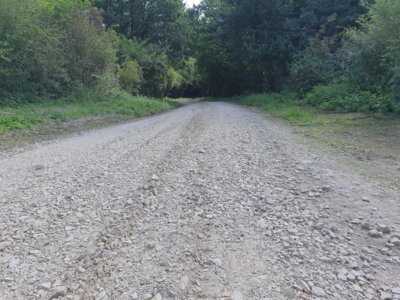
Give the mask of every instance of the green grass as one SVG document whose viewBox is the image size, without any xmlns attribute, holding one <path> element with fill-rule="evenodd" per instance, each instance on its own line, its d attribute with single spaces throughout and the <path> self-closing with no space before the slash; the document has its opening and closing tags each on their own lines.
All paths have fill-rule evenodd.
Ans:
<svg viewBox="0 0 400 300">
<path fill-rule="evenodd" d="M 307 127 L 333 129 L 344 129 L 350 127 L 362 127 L 366 129 L 380 129 L 388 127 L 399 126 L 400 119 L 398 115 L 387 113 L 335 113 L 323 111 L 311 106 L 307 105 L 299 100 L 292 94 L 279 93 L 272 93 L 268 94 L 255 94 L 246 96 L 242 96 L 231 99 L 234 102 L 249 107 L 255 107 L 260 108 L 270 113 L 275 116 L 283 118 L 296 125 Z"/>
<path fill-rule="evenodd" d="M 267 111 L 273 114 L 273 115 L 281 117 L 298 125 L 311 125 L 320 122 L 318 114 L 317 115 L 316 110 L 310 107 L 306 107 L 297 101 L 295 99 L 293 95 L 289 94 L 282 94 L 273 93 L 269 94 L 256 94 L 234 98 L 233 101 L 245 106 L 252 107 L 257 107 Z"/>
<path fill-rule="evenodd" d="M 131 117 L 139 117 L 149 115 L 177 107 L 180 103 L 167 99 L 155 99 L 144 97 L 132 97 L 125 95 L 120 98 L 98 101 L 89 100 L 87 101 L 64 101 L 28 104 L 0 107 L 0 134 L 12 130 L 32 130 L 39 129 L 45 125 L 50 124 L 60 124 L 64 122 L 91 116 L 116 115 Z"/>
</svg>

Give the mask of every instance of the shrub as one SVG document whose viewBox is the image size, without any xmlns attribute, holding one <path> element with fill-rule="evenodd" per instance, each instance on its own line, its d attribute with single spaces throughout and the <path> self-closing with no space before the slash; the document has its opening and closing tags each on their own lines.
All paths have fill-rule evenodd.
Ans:
<svg viewBox="0 0 400 300">
<path fill-rule="evenodd" d="M 391 104 L 392 100 L 392 97 L 388 95 L 380 95 L 374 94 L 368 91 L 362 91 L 356 90 L 346 83 L 340 83 L 338 84 L 333 84 L 326 86 L 319 86 L 314 88 L 311 92 L 307 94 L 303 101 L 308 104 L 319 107 L 324 110 L 328 110 L 342 112 L 387 112 L 392 110 Z"/>
<path fill-rule="evenodd" d="M 327 102 L 322 104 L 320 107 L 325 110 L 331 110 L 343 112 L 388 112 L 391 108 L 391 104 L 390 106 L 391 98 L 388 96 L 379 96 L 372 93 L 368 91 L 361 91 L 363 92 L 350 94 L 344 97 L 338 97 Z"/>
<path fill-rule="evenodd" d="M 353 92 L 353 88 L 351 88 L 349 84 L 345 83 L 337 83 L 339 84 L 334 84 L 323 86 L 317 86 L 312 89 L 312 91 L 307 94 L 304 98 L 304 102 L 311 105 L 316 106 L 326 103 L 333 100 L 333 99 L 346 97 L 349 93 Z"/>
<path fill-rule="evenodd" d="M 139 94 L 143 80 L 143 74 L 142 70 L 137 62 L 132 60 L 129 60 L 124 63 L 119 71 L 119 82 L 122 88 L 127 91 L 133 95 L 135 95 Z"/>
</svg>

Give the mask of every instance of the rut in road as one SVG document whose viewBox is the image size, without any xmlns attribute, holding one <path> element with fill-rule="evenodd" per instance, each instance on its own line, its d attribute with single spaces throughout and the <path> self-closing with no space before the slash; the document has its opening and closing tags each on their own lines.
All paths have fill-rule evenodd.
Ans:
<svg viewBox="0 0 400 300">
<path fill-rule="evenodd" d="M 398 222 L 400 204 L 392 197 L 355 175 L 330 167 L 319 154 L 290 140 L 288 134 L 261 115 L 231 104 L 221 103 L 195 103 L 165 114 L 131 123 L 88 132 L 44 145 L 0 160 L 0 221 L 0 299 L 288 299 L 400 299 L 400 240 Z"/>
</svg>

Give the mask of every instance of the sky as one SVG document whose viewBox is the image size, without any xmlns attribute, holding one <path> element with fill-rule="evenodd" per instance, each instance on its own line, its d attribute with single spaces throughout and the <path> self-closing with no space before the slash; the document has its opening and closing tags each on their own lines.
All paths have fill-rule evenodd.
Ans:
<svg viewBox="0 0 400 300">
<path fill-rule="evenodd" d="M 188 5 L 186 6 L 191 7 L 195 4 L 198 4 L 202 1 L 200 0 L 184 0 L 184 2 Z"/>
</svg>

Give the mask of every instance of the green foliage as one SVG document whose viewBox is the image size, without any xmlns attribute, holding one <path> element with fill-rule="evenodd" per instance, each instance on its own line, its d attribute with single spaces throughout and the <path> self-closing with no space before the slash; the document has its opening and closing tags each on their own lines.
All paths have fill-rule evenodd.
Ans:
<svg viewBox="0 0 400 300">
<path fill-rule="evenodd" d="M 216 41 L 216 43 L 212 44 L 204 42 L 199 45 L 197 58 L 200 73 L 207 86 L 206 93 L 210 95 L 219 96 L 234 95 L 242 93 L 245 89 L 246 82 L 250 81 L 243 77 L 244 72 L 240 72 L 241 66 L 236 65 L 230 61 L 227 50 L 221 45 L 219 45 L 220 41 Z"/>
<path fill-rule="evenodd" d="M 229 16 L 226 21 L 227 26 L 225 34 L 230 55 L 237 60 L 244 60 L 246 68 L 243 69 L 243 74 L 252 77 L 255 84 L 254 89 L 261 89 L 265 91 L 276 91 L 282 81 L 287 69 L 287 63 L 290 59 L 291 53 L 290 27 L 287 21 L 289 17 L 291 1 L 269 1 L 248 0 L 239 2 L 236 8 Z"/>
<path fill-rule="evenodd" d="M 182 75 L 174 69 L 173 68 L 169 68 L 167 71 L 167 88 L 170 90 L 179 88 L 183 85 L 184 81 L 184 79 Z"/>
<path fill-rule="evenodd" d="M 141 68 L 143 73 L 143 82 L 141 90 L 141 94 L 158 97 L 166 95 L 166 79 L 169 66 L 168 57 L 164 50 L 148 42 L 141 42 L 124 38 L 120 42 L 118 55 L 120 63 L 122 63 L 128 60 L 133 60 L 137 62 Z"/>
<path fill-rule="evenodd" d="M 304 96 L 308 92 L 315 86 L 330 83 L 337 75 L 339 68 L 335 57 L 330 50 L 330 45 L 334 44 L 334 39 L 325 39 L 321 40 L 317 39 L 313 39 L 309 46 L 305 50 L 300 52 L 294 56 L 294 60 L 290 65 L 290 75 L 288 79 L 288 84 L 292 90 L 296 91 L 300 95 Z"/>
<path fill-rule="evenodd" d="M 0 105 L 40 101 L 44 99 L 85 99 L 107 95 L 119 85 L 131 93 L 155 96 L 175 95 L 182 96 L 186 90 L 195 87 L 200 80 L 195 59 L 189 56 L 193 27 L 181 0 L 145 1 L 116 1 L 109 7 L 110 1 L 101 1 L 98 5 L 105 9 L 106 23 L 130 38 L 121 37 L 112 29 L 105 29 L 102 11 L 92 6 L 92 1 L 62 0 L 58 1 L 42 0 L 0 0 Z M 109 15 L 111 11 L 117 13 L 113 17 L 130 22 L 118 24 L 113 23 Z M 132 8 L 139 9 L 132 12 Z"/>
<path fill-rule="evenodd" d="M 343 47 L 338 47 L 338 42 L 331 42 L 331 39 L 317 39 L 317 44 L 313 43 L 298 55 L 296 60 L 291 64 L 291 76 L 288 84 L 301 95 L 305 96 L 304 101 L 321 109 L 344 112 L 380 112 L 397 111 L 400 98 L 400 67 L 400 39 L 398 35 L 400 8 L 400 2 L 392 0 L 379 0 L 373 5 L 364 4 L 369 13 L 365 17 L 361 17 L 358 23 L 358 27 L 354 27 L 346 31 Z M 340 42 L 341 38 L 334 38 Z M 345 83 L 334 83 L 339 81 Z"/>
<path fill-rule="evenodd" d="M 197 60 L 193 57 L 189 57 L 188 59 L 183 62 L 183 66 L 181 67 L 180 72 L 181 76 L 182 76 L 185 87 L 189 88 L 190 87 L 194 87 L 198 86 L 201 81 L 201 77 L 199 72 Z"/>
<path fill-rule="evenodd" d="M 32 129 L 39 129 L 44 125 L 58 124 L 66 121 L 75 120 L 90 116 L 115 115 L 139 117 L 170 109 L 179 106 L 177 102 L 164 99 L 156 99 L 144 97 L 133 97 L 125 93 L 117 92 L 102 101 L 94 101 L 89 98 L 83 99 L 74 98 L 74 102 L 68 101 L 48 102 L 33 104 L 29 104 L 0 108 L 0 133 L 11 130 Z"/>
<path fill-rule="evenodd" d="M 362 91 L 356 90 L 347 83 L 341 83 L 337 84 L 333 84 L 326 86 L 318 86 L 305 96 L 304 102 L 311 105 L 316 106 L 323 110 L 337 111 L 342 112 L 386 112 L 391 111 L 391 100 L 390 96 L 380 96 L 367 91 Z"/>
<path fill-rule="evenodd" d="M 199 19 L 200 36 L 198 44 L 198 60 L 201 72 L 211 94 L 224 96 L 238 94 L 248 91 L 272 90 L 277 89 L 287 69 L 286 65 L 290 56 L 290 48 L 289 29 L 287 21 L 289 10 L 286 6 L 292 1 L 258 1 L 254 0 L 236 1 L 210 1 L 203 2 L 199 9 L 199 15 L 204 16 Z"/>
<path fill-rule="evenodd" d="M 307 0 L 305 1 L 295 1 L 298 6 L 293 8 L 294 18 L 290 21 L 291 25 L 295 27 L 295 31 L 293 34 L 294 43 L 298 46 L 300 50 L 309 46 L 309 38 L 317 38 L 321 40 L 327 39 L 335 42 L 330 45 L 331 51 L 340 46 L 340 38 L 337 38 L 346 28 L 354 26 L 358 18 L 366 12 L 366 8 L 361 5 L 359 0 Z M 368 0 L 366 2 L 372 2 Z"/>
<path fill-rule="evenodd" d="M 391 109 L 391 100 L 390 96 L 381 96 L 374 94 L 368 91 L 362 91 L 358 93 L 349 94 L 344 97 L 336 97 L 325 103 L 321 104 L 320 108 L 324 110 L 330 110 L 342 112 L 389 112 Z"/>
<path fill-rule="evenodd" d="M 141 87 L 140 93 L 146 95 L 158 97 L 166 95 L 173 96 L 182 96 L 186 90 L 197 86 L 200 80 L 199 72 L 197 66 L 196 59 L 190 57 L 187 59 L 183 59 L 173 63 L 165 50 L 151 43 L 123 38 L 120 42 L 118 54 L 120 63 L 131 60 L 136 61 L 142 70 L 143 76 L 143 81 Z"/>
<path fill-rule="evenodd" d="M 2 82 L 0 89 L 0 97 L 19 97 L 23 94 L 27 93 L 31 95 L 45 91 L 51 93 L 57 93 L 59 90 L 59 82 L 65 78 L 64 60 L 62 50 L 62 46 L 59 33 L 51 20 L 48 19 L 39 6 L 32 1 L 26 0 L 20 1 L 0 0 L 0 51 L 2 59 L 0 61 L 0 82 Z M 5 100 L 0 99 L 0 104 Z"/>
<path fill-rule="evenodd" d="M 352 88 L 349 84 L 345 83 L 337 83 L 339 84 L 334 84 L 326 86 L 318 86 L 314 87 L 312 91 L 305 96 L 304 101 L 308 104 L 315 106 L 319 106 L 332 100 L 336 98 L 345 98 L 348 94 L 353 92 Z"/>
<path fill-rule="evenodd" d="M 116 57 L 116 44 L 117 39 L 113 32 L 105 31 L 102 26 L 102 19 L 98 12 L 92 9 L 83 11 L 84 10 L 73 9 L 61 20 L 63 30 L 65 30 L 65 37 L 64 46 L 66 51 L 67 65 L 67 71 L 69 75 L 69 79 L 75 84 L 91 85 L 97 82 L 99 78 L 103 77 L 109 72 L 114 73 Z"/>
<path fill-rule="evenodd" d="M 9 130 L 15 130 L 30 129 L 35 127 L 38 125 L 42 124 L 42 119 L 36 115 L 34 115 L 31 111 L 27 110 L 19 111 L 21 110 L 10 108 L 6 109 L 2 109 L 0 113 L 0 133 L 6 132 L 4 131 Z"/>
<path fill-rule="evenodd" d="M 104 82 L 106 78 L 112 80 L 115 66 L 115 42 L 117 38 L 113 32 L 104 30 L 101 17 L 96 10 L 89 7 L 86 1 L 77 2 L 72 0 L 54 1 L 40 0 L 42 1 L 24 0 L 18 1 L 0 0 L 0 80 L 2 84 L 0 88 L 0 104 L 21 100 L 31 102 L 41 98 L 57 98 L 85 87 L 97 85 Z"/>
<path fill-rule="evenodd" d="M 215 95 L 232 95 L 251 92 L 278 91 L 282 89 L 285 81 L 299 93 L 304 94 L 317 84 L 327 84 L 336 74 L 337 64 L 334 53 L 339 46 L 341 39 L 337 36 L 348 26 L 354 25 L 356 20 L 366 10 L 360 5 L 358 0 L 345 1 L 341 0 L 304 0 L 300 1 L 282 0 L 268 0 L 264 1 L 252 0 L 206 0 L 197 8 L 198 12 L 193 14 L 198 18 L 199 37 L 197 42 L 198 58 L 201 73 L 208 88 L 208 93 Z"/>
<path fill-rule="evenodd" d="M 133 95 L 135 95 L 139 94 L 143 80 L 143 74 L 142 70 L 137 62 L 132 60 L 128 60 L 122 64 L 121 68 L 119 71 L 119 81 L 122 88 L 127 91 Z"/>
<path fill-rule="evenodd" d="M 363 6 L 356 0 L 264 0 L 206 0 L 191 9 L 185 9 L 182 0 L 92 0 L 0 0 L 0 106 L 20 103 L 61 99 L 65 101 L 94 101 L 117 95 L 125 100 L 127 93 L 158 97 L 169 96 L 176 97 L 206 95 L 228 96 L 289 89 L 304 100 L 290 102 L 291 108 L 284 112 L 279 108 L 280 102 L 289 105 L 281 94 L 250 95 L 244 100 L 279 109 L 284 118 L 306 118 L 298 107 L 305 104 L 322 110 L 380 112 L 400 110 L 400 38 L 398 32 L 400 25 L 400 2 L 396 0 L 363 1 Z M 15 127 L 27 126 L 14 118 L 6 122 Z"/>
<path fill-rule="evenodd" d="M 129 39 L 133 39 L 146 40 L 151 43 L 161 46 L 168 51 L 169 55 L 175 58 L 188 55 L 189 51 L 190 35 L 192 34 L 187 13 L 184 9 L 183 0 L 160 0 L 156 1 L 138 0 L 133 0 L 129 1 L 123 0 L 102 0 L 96 1 L 96 5 L 104 11 L 104 15 L 107 26 L 116 28 L 117 32 Z"/>
<path fill-rule="evenodd" d="M 398 29 L 400 25 L 400 2 L 395 0 L 378 0 L 375 4 L 370 7 L 367 17 L 360 20 L 361 29 L 352 29 L 347 32 L 347 39 L 344 48 L 343 55 L 346 61 L 347 69 L 347 75 L 364 88 L 375 92 L 386 93 L 391 92 L 396 101 L 400 101 L 400 91 L 399 87 L 400 69 L 400 37 L 398 34 Z"/>
</svg>

